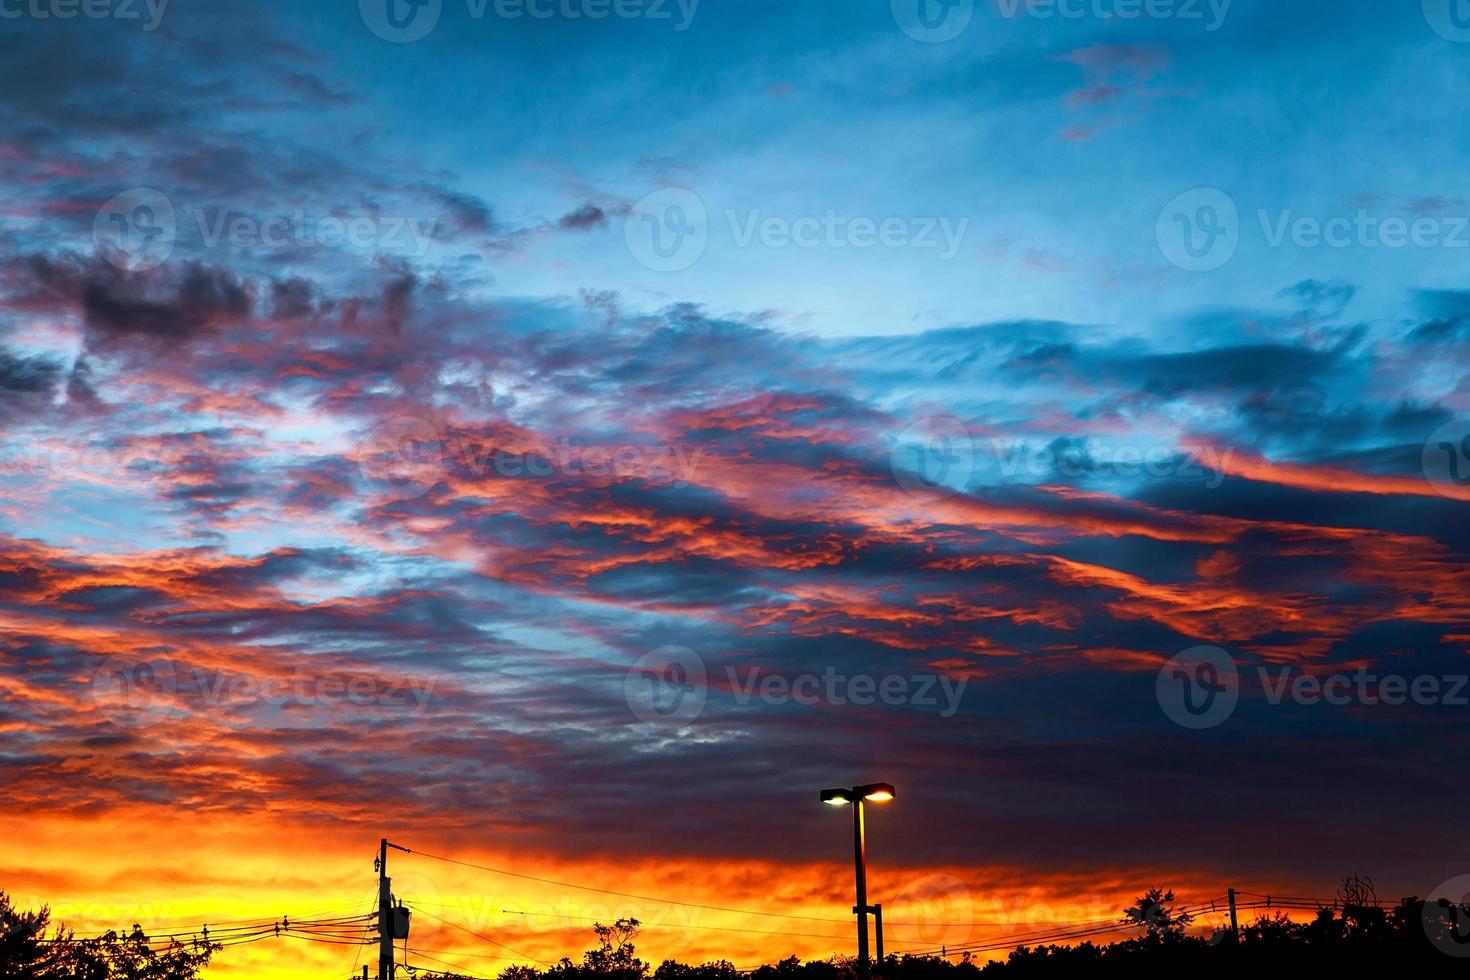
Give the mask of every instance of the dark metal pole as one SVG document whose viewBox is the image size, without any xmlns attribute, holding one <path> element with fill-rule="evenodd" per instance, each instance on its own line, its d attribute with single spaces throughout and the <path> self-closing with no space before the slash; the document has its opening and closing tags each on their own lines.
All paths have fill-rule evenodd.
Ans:
<svg viewBox="0 0 1470 980">
<path fill-rule="evenodd" d="M 378 916 L 379 936 L 379 969 L 378 980 L 393 980 L 395 973 L 395 967 L 393 946 L 391 881 L 386 874 L 386 855 L 388 843 L 385 837 L 380 842 L 379 869 L 379 912 Z"/>
<path fill-rule="evenodd" d="M 873 906 L 876 944 L 876 960 L 880 965 L 884 963 L 885 959 L 882 912 L 882 904 L 878 903 Z"/>
<path fill-rule="evenodd" d="M 868 909 L 867 902 L 864 803 L 863 798 L 854 792 L 854 833 L 856 888 L 856 906 L 858 937 L 858 968 L 860 976 L 867 977 L 869 970 L 869 954 L 867 921 Z"/>
</svg>

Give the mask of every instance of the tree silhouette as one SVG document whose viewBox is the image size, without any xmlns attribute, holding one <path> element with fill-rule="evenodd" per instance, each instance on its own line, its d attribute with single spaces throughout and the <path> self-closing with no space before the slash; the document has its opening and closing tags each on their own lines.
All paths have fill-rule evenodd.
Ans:
<svg viewBox="0 0 1470 980">
<path fill-rule="evenodd" d="M 1175 896 L 1173 891 L 1155 887 L 1150 889 L 1131 906 L 1124 909 L 1123 923 L 1144 926 L 1149 937 L 1157 939 L 1176 939 L 1183 936 L 1194 917 L 1188 913 L 1177 911 L 1174 907 Z"/>
<path fill-rule="evenodd" d="M 51 927 L 49 906 L 32 913 L 16 911 L 8 895 L 0 891 L 0 976 L 12 980 L 195 980 L 220 946 L 207 942 L 185 945 L 172 941 L 165 949 L 157 950 L 137 923 L 125 935 L 112 930 L 96 939 L 77 939 L 71 931 L 59 927 L 48 937 Z"/>
<path fill-rule="evenodd" d="M 586 980 L 593 977 L 602 980 L 642 980 L 648 973 L 647 964 L 637 958 L 634 942 L 638 933 L 640 924 L 636 918 L 620 918 L 611 925 L 595 924 L 594 931 L 599 945 L 584 953 L 582 962 L 578 964 L 565 957 L 555 966 L 544 972 L 547 980 Z"/>
</svg>

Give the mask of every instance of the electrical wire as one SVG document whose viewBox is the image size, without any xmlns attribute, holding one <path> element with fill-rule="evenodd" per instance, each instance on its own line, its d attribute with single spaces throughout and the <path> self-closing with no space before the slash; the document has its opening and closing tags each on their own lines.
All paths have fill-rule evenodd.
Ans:
<svg viewBox="0 0 1470 980">
<path fill-rule="evenodd" d="M 410 904 L 408 906 L 436 920 L 484 941 L 513 953 L 524 959 L 528 959 L 546 966 L 552 966 L 548 962 L 484 935 L 446 919 L 438 916 L 433 913 Z"/>
</svg>

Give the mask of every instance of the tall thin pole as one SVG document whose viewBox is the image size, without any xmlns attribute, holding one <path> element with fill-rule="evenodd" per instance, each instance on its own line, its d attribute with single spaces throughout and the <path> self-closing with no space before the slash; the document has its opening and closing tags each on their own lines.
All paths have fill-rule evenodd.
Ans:
<svg viewBox="0 0 1470 980">
<path fill-rule="evenodd" d="M 1238 941 L 1238 929 L 1236 903 L 1236 891 L 1232 886 L 1228 891 L 1229 909 L 1231 929 L 1231 941 L 1234 942 Z"/>
<path fill-rule="evenodd" d="M 379 912 L 378 916 L 379 938 L 379 969 L 378 980 L 393 980 L 396 973 L 393 947 L 391 879 L 387 876 L 386 857 L 388 843 L 386 838 L 380 840 L 379 868 Z"/>
<path fill-rule="evenodd" d="M 854 800 L 854 830 L 856 893 L 856 906 L 858 938 L 858 966 L 860 975 L 866 977 L 869 971 L 869 956 L 867 919 L 868 911 L 867 901 L 864 802 L 860 795 Z"/>
<path fill-rule="evenodd" d="M 880 965 L 884 963 L 885 959 L 882 912 L 882 904 L 878 903 L 872 906 L 874 919 L 876 946 L 876 960 Z"/>
</svg>

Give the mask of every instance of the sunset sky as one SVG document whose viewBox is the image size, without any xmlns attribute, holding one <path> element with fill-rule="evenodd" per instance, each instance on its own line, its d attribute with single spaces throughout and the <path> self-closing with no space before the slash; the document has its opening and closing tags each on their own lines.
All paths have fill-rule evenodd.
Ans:
<svg viewBox="0 0 1470 980">
<path fill-rule="evenodd" d="M 409 962 L 486 974 L 585 950 L 594 922 L 636 915 L 645 959 L 762 961 L 853 952 L 850 821 L 817 801 L 820 788 L 892 780 L 898 799 L 870 811 L 871 900 L 883 902 L 890 949 L 917 951 L 1108 919 L 1150 884 L 1206 904 L 1227 890 L 1328 897 L 1346 873 L 1372 874 L 1383 899 L 1425 894 L 1470 866 L 1463 828 L 1470 662 L 1470 129 L 1470 35 L 1445 2 L 1163 2 L 999 0 L 485 0 L 266 2 L 17 0 L 0 9 L 0 889 L 89 933 L 138 921 L 159 934 L 219 921 L 369 912 L 378 838 L 529 879 L 393 852 L 394 892 L 417 905 Z M 223 950 L 209 977 L 346 976 L 360 950 L 284 939 Z M 1239 675 L 1224 716 L 1180 715 L 1172 657 L 1204 647 Z"/>
</svg>

